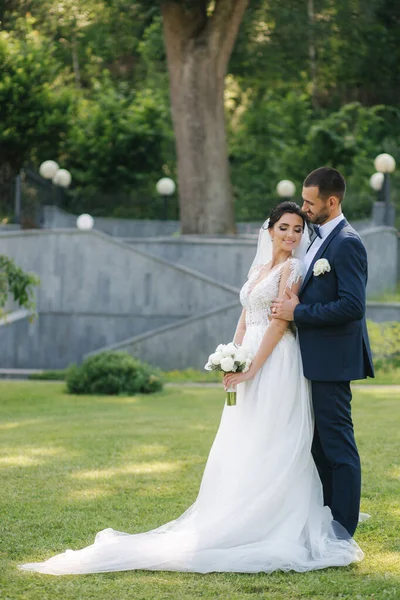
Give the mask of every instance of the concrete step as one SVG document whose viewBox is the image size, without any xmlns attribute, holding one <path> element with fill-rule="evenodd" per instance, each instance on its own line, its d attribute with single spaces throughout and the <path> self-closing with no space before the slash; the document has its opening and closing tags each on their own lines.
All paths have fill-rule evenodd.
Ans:
<svg viewBox="0 0 400 600">
<path fill-rule="evenodd" d="M 44 370 L 36 369 L 0 369 L 0 379 L 27 379 L 31 375 L 45 372 Z"/>
</svg>

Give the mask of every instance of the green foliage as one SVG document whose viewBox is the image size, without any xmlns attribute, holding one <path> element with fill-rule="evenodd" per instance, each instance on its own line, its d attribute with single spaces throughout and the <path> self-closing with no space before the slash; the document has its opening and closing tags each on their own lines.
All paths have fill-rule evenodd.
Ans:
<svg viewBox="0 0 400 600">
<path fill-rule="evenodd" d="M 385 370 L 400 367 L 400 322 L 391 322 L 377 323 L 370 321 L 368 323 L 368 329 L 371 345 L 374 360 L 374 364 L 378 370 L 380 369 Z"/>
<path fill-rule="evenodd" d="M 133 395 L 140 393 L 153 393 L 162 390 L 163 383 L 158 371 L 143 363 L 124 352 L 109 352 L 101 353 L 87 358 L 80 366 L 71 365 L 67 371 L 66 378 L 68 393 L 79 394 Z"/>
<path fill-rule="evenodd" d="M 34 296 L 34 287 L 40 284 L 39 278 L 32 274 L 24 272 L 21 268 L 17 266 L 13 260 L 4 255 L 0 255 L 0 314 L 4 312 L 4 308 L 10 296 L 20 306 L 29 310 L 34 310 L 36 304 Z"/>
<path fill-rule="evenodd" d="M 74 116 L 69 133 L 63 146 L 63 160 L 72 173 L 74 188 L 69 200 L 68 209 L 74 212 L 90 211 L 95 216 L 138 216 L 137 200 L 141 196 L 149 200 L 143 206 L 141 216 L 150 216 L 155 207 L 150 199 L 154 194 L 155 185 L 161 174 L 160 168 L 172 142 L 168 108 L 158 95 L 147 90 L 132 93 L 122 84 L 118 90 L 106 78 L 97 88 L 92 98 L 82 99 Z"/>
<path fill-rule="evenodd" d="M 388 0 L 352 0 L 342 1 L 322 0 L 314 1 L 315 19 L 310 24 L 307 13 L 307 3 L 303 0 L 253 0 L 246 13 L 231 62 L 230 72 L 242 82 L 245 88 L 251 87 L 255 91 L 282 91 L 295 90 L 301 93 L 309 93 L 311 84 L 309 53 L 309 41 L 313 41 L 316 57 L 317 104 L 319 108 L 335 111 L 345 104 L 358 100 L 367 106 L 378 104 L 397 105 L 400 87 L 400 48 L 398 42 L 400 31 L 400 3 Z"/>
<path fill-rule="evenodd" d="M 299 95 L 294 92 L 279 94 L 269 92 L 259 97 L 251 93 L 243 102 L 244 109 L 233 111 L 230 135 L 230 152 L 238 220 L 259 220 L 265 217 L 278 200 L 275 189 L 278 181 L 284 178 L 292 179 L 296 186 L 296 200 L 301 203 L 301 188 L 305 175 L 318 166 L 329 165 L 339 169 L 346 177 L 348 189 L 344 205 L 345 215 L 352 220 L 370 216 L 375 196 L 369 186 L 369 178 L 373 171 L 373 160 L 378 153 L 385 151 L 392 153 L 396 160 L 400 161 L 400 150 L 396 143 L 400 133 L 400 112 L 397 108 L 382 106 L 365 107 L 359 103 L 346 104 L 337 111 L 313 111 L 310 96 L 306 94 Z M 400 173 L 394 173 L 394 189 L 400 182 Z M 400 196 L 397 203 L 400 209 Z"/>
<path fill-rule="evenodd" d="M 48 370 L 50 371 L 45 371 L 34 373 L 29 374 L 28 379 L 34 380 L 53 381 L 61 381 L 66 380 L 67 370 Z"/>
<path fill-rule="evenodd" d="M 222 376 L 221 372 L 217 371 L 199 371 L 193 368 L 189 368 L 184 370 L 174 370 L 163 373 L 163 377 L 166 382 L 175 383 L 222 383 Z"/>
<path fill-rule="evenodd" d="M 54 158 L 73 173 L 73 186 L 63 207 L 74 212 L 88 212 L 100 216 L 159 218 L 163 209 L 154 184 L 162 175 L 176 177 L 176 159 L 169 105 L 169 83 L 159 3 L 143 0 L 96 1 L 92 0 L 9 0 L 0 9 L 2 28 L 0 38 L 0 181 L 14 176 L 22 166 L 30 162 L 37 168 L 45 158 Z M 276 182 L 287 177 L 296 183 L 298 202 L 303 178 L 312 169 L 325 163 L 341 169 L 348 180 L 345 215 L 352 219 L 369 217 L 375 196 L 367 183 L 374 169 L 372 160 L 380 152 L 390 152 L 400 164 L 399 136 L 400 58 L 400 3 L 378 0 L 321 1 L 315 4 L 315 22 L 309 22 L 305 0 L 254 0 L 249 4 L 229 67 L 226 94 L 231 171 L 238 220 L 262 220 L 277 201 Z M 310 40 L 316 51 L 316 94 L 311 97 Z M 393 176 L 393 196 L 400 210 L 400 169 Z M 177 205 L 175 197 L 170 203 L 175 213 Z"/>
<path fill-rule="evenodd" d="M 1 178 L 6 179 L 19 170 L 23 164 L 30 160 L 38 160 L 38 156 L 55 155 L 63 135 L 67 131 L 69 114 L 74 104 L 74 100 L 67 87 L 63 87 L 62 76 L 63 67 L 54 57 L 54 45 L 37 31 L 31 18 L 17 20 L 14 32 L 0 31 L 0 172 Z"/>
</svg>

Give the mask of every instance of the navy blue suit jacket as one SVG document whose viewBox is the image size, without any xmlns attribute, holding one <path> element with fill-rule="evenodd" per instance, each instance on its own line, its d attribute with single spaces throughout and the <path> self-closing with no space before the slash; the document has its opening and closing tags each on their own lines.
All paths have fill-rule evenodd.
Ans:
<svg viewBox="0 0 400 600">
<path fill-rule="evenodd" d="M 367 264 L 367 256 L 365 248 L 359 235 L 344 218 L 323 242 L 312 262 L 306 274 L 299 292 L 300 304 L 295 308 L 294 319 L 298 332 L 303 363 L 304 374 L 307 379 L 315 381 L 348 381 L 373 377 L 374 373 L 365 317 L 366 304 Z M 321 258 L 327 259 L 332 270 L 316 277 L 313 273 L 313 265 Z"/>
</svg>

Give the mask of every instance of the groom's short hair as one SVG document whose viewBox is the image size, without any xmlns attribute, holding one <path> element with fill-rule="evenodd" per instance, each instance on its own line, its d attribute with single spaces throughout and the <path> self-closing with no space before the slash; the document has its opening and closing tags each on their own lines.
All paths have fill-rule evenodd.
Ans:
<svg viewBox="0 0 400 600">
<path fill-rule="evenodd" d="M 330 167 L 321 167 L 311 172 L 304 181 L 303 186 L 306 187 L 318 187 L 318 195 L 321 199 L 326 200 L 331 196 L 336 196 L 341 204 L 345 195 L 346 187 L 346 183 L 344 178 L 338 170 Z"/>
</svg>

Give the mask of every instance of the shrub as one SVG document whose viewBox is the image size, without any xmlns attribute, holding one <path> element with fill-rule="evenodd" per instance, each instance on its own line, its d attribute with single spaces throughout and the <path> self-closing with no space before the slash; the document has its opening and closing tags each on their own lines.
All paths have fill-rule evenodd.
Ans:
<svg viewBox="0 0 400 600">
<path fill-rule="evenodd" d="M 28 379 L 36 380 L 53 381 L 61 381 L 65 380 L 66 376 L 66 370 L 51 370 L 35 373 L 31 373 L 28 377 Z"/>
<path fill-rule="evenodd" d="M 114 352 L 110 351 L 91 356 L 84 361 L 80 366 L 72 365 L 68 368 L 66 376 L 67 389 L 69 393 L 77 394 L 114 395 L 134 395 L 138 393 L 153 393 L 159 391 L 163 388 L 163 382 L 157 370 L 148 365 L 143 363 L 124 352 Z"/>
<path fill-rule="evenodd" d="M 189 368 L 182 370 L 175 370 L 164 372 L 163 375 L 164 380 L 170 383 L 183 383 L 187 382 L 204 383 L 222 383 L 222 376 L 221 372 L 217 371 L 204 371 L 197 370 L 193 368 Z"/>
<path fill-rule="evenodd" d="M 400 367 L 400 323 L 396 322 L 390 322 L 376 323 L 368 320 L 368 329 L 371 345 L 372 352 L 376 369 L 387 369 Z"/>
</svg>

